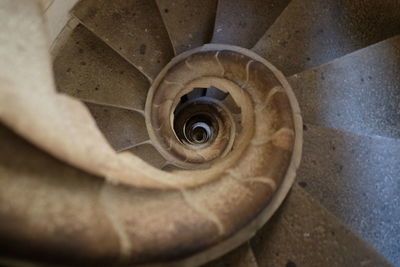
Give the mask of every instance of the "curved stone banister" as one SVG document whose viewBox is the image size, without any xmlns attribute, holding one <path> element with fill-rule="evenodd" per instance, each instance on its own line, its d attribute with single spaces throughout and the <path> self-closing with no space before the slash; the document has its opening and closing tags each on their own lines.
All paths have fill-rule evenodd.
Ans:
<svg viewBox="0 0 400 267">
<path fill-rule="evenodd" d="M 76 98 L 57 92 L 53 77 L 48 41 L 39 2 L 29 1 L 7 1 L 2 3 L 0 21 L 4 26 L 0 36 L 4 48 L 0 49 L 0 86 L 0 121 L 30 142 L 63 162 L 66 168 L 76 167 L 80 177 L 68 177 L 72 181 L 87 183 L 87 189 L 75 191 L 65 175 L 51 177 L 57 185 L 42 183 L 39 192 L 48 196 L 42 199 L 32 195 L 34 213 L 26 213 L 26 220 L 16 226 L 29 224 L 29 229 L 50 245 L 56 238 L 49 229 L 66 228 L 78 250 L 71 249 L 66 252 L 79 258 L 83 250 L 95 259 L 106 257 L 118 250 L 117 262 L 138 263 L 181 259 L 188 262 L 204 262 L 203 252 L 214 257 L 230 250 L 247 240 L 268 220 L 279 206 L 290 189 L 300 162 L 302 145 L 302 121 L 297 101 L 286 78 L 268 62 L 247 49 L 227 45 L 207 44 L 185 52 L 172 59 L 156 77 L 148 92 L 144 115 L 150 140 L 145 140 L 143 144 L 153 145 L 169 164 L 182 169 L 166 171 L 154 167 L 132 153 L 115 151 L 99 129 L 87 106 Z M 95 247 L 91 231 L 95 231 L 100 239 L 112 235 L 118 246 L 108 250 L 90 251 Z M 184 127 L 200 126 L 208 133 L 206 138 Z M 60 210 L 84 216 L 84 220 L 78 216 L 61 217 Z M 71 198 L 57 198 L 58 190 L 71 193 Z M 177 241 L 183 247 L 176 255 L 170 252 L 177 246 Z M 86 199 L 82 211 L 76 201 L 81 198 Z M 97 219 L 106 226 L 92 229 L 90 225 L 97 225 Z M 86 203 L 99 213 L 92 216 L 92 210 L 86 210 Z M 60 248 L 56 245 L 48 249 L 52 253 Z M 199 88 L 200 95 L 190 93 Z M 18 186 L 12 190 L 25 190 Z M 31 183 L 39 182 L 33 177 Z M 15 215 L 11 210 L 8 217 Z M 19 203 L 26 201 L 24 196 Z M 84 229 L 82 234 L 77 229 Z"/>
</svg>

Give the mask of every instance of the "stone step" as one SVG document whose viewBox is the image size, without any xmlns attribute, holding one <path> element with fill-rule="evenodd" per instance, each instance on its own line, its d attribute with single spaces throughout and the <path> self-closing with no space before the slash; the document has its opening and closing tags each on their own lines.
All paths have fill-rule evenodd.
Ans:
<svg viewBox="0 0 400 267">
<path fill-rule="evenodd" d="M 156 0 L 158 6 L 165 25 L 170 37 L 176 55 L 210 42 L 214 25 L 217 4 L 217 0 L 204 0 L 200 1 L 196 0 Z"/>
<path fill-rule="evenodd" d="M 288 6 L 272 26 L 267 31 L 254 47 L 254 51 L 258 53 L 272 63 L 286 75 L 292 75 L 302 71 L 325 63 L 354 51 L 396 35 L 400 33 L 400 0 L 354 0 L 350 1 L 340 0 L 292 0 Z"/>
<path fill-rule="evenodd" d="M 120 54 L 124 58 L 131 63 L 152 81 L 159 72 L 170 60 L 174 55 L 173 49 L 167 32 L 155 1 L 141 0 L 133 0 L 129 1 L 121 0 L 81 0 L 74 8 L 72 12 L 85 26 L 93 32 L 108 45 Z"/>
<path fill-rule="evenodd" d="M 227 254 L 222 257 L 207 264 L 203 266 L 205 267 L 258 267 L 258 265 L 251 246 L 248 242 L 243 245 Z"/>
<path fill-rule="evenodd" d="M 294 185 L 287 198 L 277 212 L 267 224 L 256 235 L 251 241 L 252 247 L 259 266 L 285 266 L 289 267 L 300 266 L 327 266 L 331 267 L 335 266 L 339 267 L 346 266 L 391 266 L 381 255 L 377 253 L 356 235 L 353 233 L 298 185 Z"/>
<path fill-rule="evenodd" d="M 126 151 L 130 152 L 134 154 L 148 163 L 153 166 L 160 169 L 164 167 L 166 165 L 166 161 L 162 155 L 156 150 L 152 144 L 143 144 L 132 147 Z"/>
<path fill-rule="evenodd" d="M 212 42 L 240 46 L 246 48 L 252 48 L 265 32 L 274 22 L 291 0 L 219 0 Z"/>
<path fill-rule="evenodd" d="M 304 144 L 303 159 L 297 175 L 297 182 L 316 199 L 351 229 L 358 234 L 372 246 L 394 263 L 400 263 L 400 245 L 398 237 L 400 236 L 400 226 L 398 222 L 400 215 L 400 140 L 380 137 L 372 137 L 353 134 L 306 124 L 304 134 Z"/>
<path fill-rule="evenodd" d="M 142 143 L 149 140 L 145 120 L 143 115 L 134 111 L 94 104 L 86 103 L 87 107 L 88 107 L 100 130 L 114 149 L 117 151 L 121 151 L 129 149 Z"/>
<path fill-rule="evenodd" d="M 82 100 L 111 106 L 115 106 L 135 110 L 144 110 L 145 103 L 148 89 L 150 85 L 146 77 L 128 62 L 123 59 L 112 49 L 82 25 L 78 25 L 72 32 L 63 32 L 65 41 L 57 50 L 53 65 L 57 87 L 59 91 L 75 97 Z"/>
<path fill-rule="evenodd" d="M 400 138 L 400 77 L 399 73 L 400 65 L 400 36 L 397 36 L 340 58 L 319 67 L 302 72 L 289 78 L 290 83 L 298 98 L 305 122 L 362 134 L 373 135 L 380 135 L 389 137 Z"/>
</svg>

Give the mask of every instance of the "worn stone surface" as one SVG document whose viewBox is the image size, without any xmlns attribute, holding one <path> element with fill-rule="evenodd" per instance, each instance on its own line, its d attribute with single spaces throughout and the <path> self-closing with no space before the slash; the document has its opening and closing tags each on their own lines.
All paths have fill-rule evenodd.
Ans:
<svg viewBox="0 0 400 267">
<path fill-rule="evenodd" d="M 151 165 L 157 168 L 161 168 L 165 165 L 166 161 L 159 152 L 155 149 L 153 145 L 149 144 L 144 144 L 142 145 L 136 146 L 128 150 L 130 152 L 134 154 L 150 164 Z"/>
<path fill-rule="evenodd" d="M 218 0 L 204 0 L 200 1 L 196 0 L 156 0 L 159 9 L 167 30 L 171 39 L 172 44 L 177 55 L 183 52 L 210 42 L 212 35 L 214 24 L 217 5 Z"/>
<path fill-rule="evenodd" d="M 10 246 L 7 239 L 2 238 L 0 255 L 11 255 L 31 259 L 35 256 L 43 259 L 56 260 L 48 257 L 59 247 L 63 248 L 57 259 L 65 257 L 66 263 L 85 258 L 92 264 L 97 260 L 103 264 L 117 260 L 127 248 L 137 252 L 143 250 L 152 252 L 151 248 L 161 248 L 162 240 L 167 240 L 152 231 L 163 215 L 169 214 L 163 224 L 169 232 L 168 236 L 185 240 L 191 236 L 184 235 L 181 228 L 176 228 L 169 218 L 178 218 L 184 214 L 188 215 L 187 219 L 193 220 L 193 227 L 200 227 L 205 231 L 212 231 L 213 225 L 196 224 L 201 217 L 179 201 L 180 197 L 174 193 L 167 198 L 168 202 L 156 197 L 157 192 L 116 187 L 109 185 L 100 189 L 102 182 L 96 178 L 68 166 L 58 161 L 37 149 L 3 127 L 1 133 L 1 156 L 0 173 L 1 193 L 0 212 L 9 218 L 11 210 L 15 215 L 25 206 L 23 220 L 14 217 L 8 225 L 2 237 L 7 233 L 20 233 L 21 243 L 17 250 Z M 255 255 L 261 266 L 284 266 L 290 262 L 306 266 L 389 266 L 384 260 L 349 231 L 299 187 L 295 186 L 287 200 L 270 223 L 260 231 L 252 241 Z M 63 239 L 58 243 L 51 243 L 57 229 L 56 236 L 76 240 L 76 234 L 80 235 L 79 244 L 84 246 L 70 247 Z M 104 217 L 103 208 L 109 212 L 116 226 L 116 217 L 125 226 L 114 232 L 109 219 Z M 119 239 L 127 233 L 137 232 L 129 243 L 125 243 Z M 8 156 L 16 151 L 23 151 L 17 159 Z M 155 207 L 160 207 L 161 214 L 148 212 Z M 231 257 L 243 259 L 241 251 Z M 38 246 L 37 234 L 44 241 Z M 148 254 L 143 256 L 155 256 L 158 252 L 154 250 L 154 254 Z M 136 231 L 144 226 L 148 231 Z M 103 204 L 98 203 L 99 192 Z M 143 238 L 145 242 L 138 243 L 134 242 Z M 34 233 L 27 242 L 30 232 Z M 8 220 L 0 220 L 4 225 Z M 169 256 L 173 256 L 172 251 L 168 251 Z M 31 216 L 26 217 L 26 210 Z M 77 217 L 75 211 L 80 211 Z"/>
<path fill-rule="evenodd" d="M 46 262 L 55 265 L 64 264 L 68 266 L 131 266 L 141 262 L 154 262 L 179 257 L 183 254 L 203 249 L 218 238 L 216 227 L 184 201 L 180 191 L 165 191 L 143 190 L 109 184 L 100 179 L 59 161 L 25 141 L 1 125 L 0 130 L 0 174 L 0 264 L 3 259 L 14 258 L 28 261 Z M 17 152 L 19 157 L 10 157 L 10 155 Z M 175 243 L 184 244 L 178 248 Z M 191 234 L 197 231 L 196 238 Z"/>
<path fill-rule="evenodd" d="M 1 140 L 6 140 L 1 151 L 6 153 L 1 161 L 0 212 L 6 220 L 1 220 L 2 229 L 1 253 L 16 256 L 29 257 L 33 255 L 41 257 L 58 257 L 70 261 L 87 260 L 91 263 L 97 262 L 106 263 L 120 257 L 138 262 L 170 260 L 205 248 L 220 238 L 221 233 L 236 228 L 235 223 L 241 226 L 246 223 L 239 223 L 251 207 L 264 201 L 260 196 L 265 196 L 265 185 L 261 185 L 254 181 L 226 180 L 221 182 L 215 187 L 209 186 L 208 189 L 184 193 L 133 189 L 122 186 L 108 185 L 104 187 L 100 180 L 75 169 L 69 167 L 43 153 L 6 130 Z M 272 233 L 268 231 L 267 238 L 277 238 L 268 245 L 262 237 L 256 237 L 254 241 L 259 252 L 258 259 L 266 264 L 293 266 L 301 262 L 327 266 L 359 265 L 386 266 L 385 262 L 369 248 L 350 233 L 308 196 L 296 187 L 282 212 L 275 217 L 279 224 Z M 130 127 L 139 121 L 130 116 L 134 112 L 122 110 L 130 115 L 114 116 L 113 108 L 96 106 L 90 108 L 110 140 L 123 140 L 114 133 L 121 131 L 117 124 L 123 122 Z M 138 132 L 127 129 L 121 132 L 129 136 Z M 20 148 L 21 152 L 17 158 L 8 157 Z M 78 241 L 78 246 L 72 248 L 70 240 Z M 146 53 L 146 46 L 139 46 L 140 53 Z M 9 240 L 16 243 L 19 247 L 9 247 Z M 119 12 L 110 15 L 117 21 Z M 15 139 L 22 143 L 14 146 Z M 38 235 L 42 238 L 42 243 L 37 240 Z M 176 243 L 186 245 L 177 248 Z M 271 246 L 265 252 L 263 246 Z M 283 251 L 274 254 L 274 249 Z M 104 2 L 111 5 L 116 2 Z M 15 212 L 15 218 L 9 215 Z M 238 221 L 232 223 L 232 217 Z"/>
<path fill-rule="evenodd" d="M 391 266 L 382 256 L 378 254 L 356 235 L 351 232 L 323 207 L 301 188 L 297 185 L 294 185 L 291 192 L 281 207 L 264 228 L 260 230 L 256 236 L 250 241 L 259 266 L 333 266 Z"/>
<path fill-rule="evenodd" d="M 145 103 L 148 89 L 150 85 L 145 76 L 141 74 L 138 70 L 120 56 L 101 40 L 83 26 L 79 24 L 69 36 L 66 41 L 58 50 L 54 60 L 54 72 L 58 91 L 65 93 L 85 101 L 137 110 L 144 110 Z"/>
<path fill-rule="evenodd" d="M 400 236 L 400 226 L 398 222 L 400 215 L 400 141 L 388 138 L 361 136 L 307 124 L 304 134 L 304 154 L 302 163 L 298 172 L 297 181 L 307 191 L 343 222 L 362 237 L 371 245 L 394 263 L 400 263 L 400 245 L 398 237 Z"/>
<path fill-rule="evenodd" d="M 88 103 L 86 103 L 99 128 L 108 141 L 115 150 L 120 151 L 128 149 L 133 146 L 141 143 L 149 139 L 143 115 L 137 112 L 123 109 Z"/>
<path fill-rule="evenodd" d="M 336 128 L 361 134 L 378 135 L 400 138 L 400 76 L 398 72 L 400 68 L 400 37 L 394 37 L 331 62 L 327 64 L 290 77 L 289 81 L 297 95 L 302 111 L 304 121 L 315 124 Z"/>
<path fill-rule="evenodd" d="M 265 32 L 274 22 L 291 0 L 219 0 L 212 42 L 215 43 L 229 44 L 239 46 L 246 48 L 252 48 Z"/>
<path fill-rule="evenodd" d="M 119 259 L 119 241 L 110 221 L 104 212 L 98 196 L 102 186 L 103 181 L 57 160 L 46 153 L 38 149 L 13 133 L 0 124 L 0 189 L 0 262 L 5 258 L 17 258 L 21 260 L 35 260 L 53 263 L 68 262 L 74 266 L 81 264 L 109 265 Z M 53 256 L 57 254 L 57 259 Z"/>
<path fill-rule="evenodd" d="M 380 1 L 370 0 L 293 0 L 280 16 L 259 41 L 253 49 L 255 51 L 275 65 L 279 69 L 287 75 L 292 75 L 304 70 L 327 62 L 400 33 L 400 0 L 384 0 Z"/>
<path fill-rule="evenodd" d="M 68 266 L 131 266 L 141 262 L 161 261 L 178 257 L 185 253 L 202 249 L 216 240 L 208 237 L 218 237 L 216 227 L 184 201 L 182 195 L 177 191 L 162 192 L 151 190 L 143 190 L 109 184 L 100 179 L 59 161 L 25 141 L 1 125 L 0 163 L 0 264 L 4 258 L 15 258 L 28 261 L 46 262 L 55 265 L 64 264 Z M 10 157 L 10 155 L 18 151 L 20 157 Z M 196 238 L 191 234 L 197 231 Z M 177 248 L 176 243 L 184 245 Z"/>
<path fill-rule="evenodd" d="M 149 79 L 153 79 L 164 66 L 174 55 L 171 43 L 155 1 L 141 0 L 128 1 L 122 0 L 82 0 L 73 8 L 73 14 L 81 20 L 83 24 L 91 30 L 105 42 L 146 75 Z"/>
<path fill-rule="evenodd" d="M 245 244 L 227 254 L 222 257 L 207 264 L 203 266 L 206 267 L 226 267 L 230 266 L 235 267 L 258 267 L 258 265 L 256 259 L 254 255 L 251 247 L 249 243 L 245 243 Z"/>
</svg>

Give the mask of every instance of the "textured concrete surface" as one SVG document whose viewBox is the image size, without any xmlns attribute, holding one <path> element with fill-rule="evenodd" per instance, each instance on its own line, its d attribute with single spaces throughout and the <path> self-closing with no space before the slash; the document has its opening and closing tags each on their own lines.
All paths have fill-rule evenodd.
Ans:
<svg viewBox="0 0 400 267">
<path fill-rule="evenodd" d="M 361 134 L 386 136 L 400 138 L 400 77 L 399 73 L 400 65 L 400 36 L 384 41 L 364 49 L 355 52 L 321 66 L 290 77 L 289 80 L 297 96 L 305 122 L 336 128 Z"/>
<path fill-rule="evenodd" d="M 24 140 L 0 124 L 0 178 L 0 266 L 43 266 L 38 264 L 33 264 L 30 260 L 46 261 L 51 266 L 56 266 L 61 262 L 71 266 L 85 265 L 110 266 L 118 259 L 120 246 L 117 234 L 112 230 L 112 225 L 103 208 L 99 194 L 103 185 L 103 180 L 63 163 Z M 14 262 L 3 263 L 4 257 L 16 258 L 20 260 L 28 260 L 28 264 L 18 265 Z M 51 254 L 51 249 L 56 249 L 59 263 L 54 264 L 55 258 Z M 101 257 L 94 263 L 95 254 Z M 75 224 L 68 222 L 76 218 Z M 74 238 L 75 234 L 79 234 L 79 238 Z M 72 244 L 72 240 L 81 245 Z M 18 157 L 10 156 L 17 153 Z M 62 249 L 55 248 L 60 245 Z"/>
<path fill-rule="evenodd" d="M 281 207 L 269 222 L 258 233 L 251 241 L 254 254 L 258 262 L 259 266 L 285 266 L 289 267 L 300 266 L 316 267 L 322 266 L 337 267 L 348 266 L 391 266 L 381 255 L 376 252 L 357 236 L 350 231 L 331 214 L 298 185 L 294 185 L 291 192 Z"/>
<path fill-rule="evenodd" d="M 177 55 L 183 52 L 210 42 L 212 35 L 214 24 L 217 5 L 218 0 L 204 0 L 200 1 L 196 0 L 156 0 L 158 6 L 165 25 L 171 39 L 172 44 Z"/>
<path fill-rule="evenodd" d="M 262 36 L 265 32 L 274 22 L 291 0 L 219 0 L 212 42 L 215 43 L 229 44 L 239 46 L 246 48 L 251 48 Z"/>
<path fill-rule="evenodd" d="M 399 240 L 400 232 L 400 140 L 388 138 L 361 136 L 306 124 L 304 134 L 304 145 L 303 160 L 297 176 L 297 182 L 336 216 L 362 237 L 372 246 L 394 263 L 400 264 L 400 244 Z"/>
<path fill-rule="evenodd" d="M 251 247 L 249 243 L 247 243 L 243 245 L 227 254 L 222 257 L 207 264 L 203 266 L 205 267 L 258 267 L 258 265 L 256 259 L 254 255 Z"/>
<path fill-rule="evenodd" d="M 58 53 L 54 60 L 54 70 L 57 87 L 59 91 L 83 100 L 103 104 L 131 109 L 144 110 L 147 91 L 150 86 L 145 76 L 143 75 L 134 67 L 83 26 L 78 25 L 67 39 L 64 45 L 58 49 Z"/>
<path fill-rule="evenodd" d="M 145 144 L 137 146 L 136 146 L 128 150 L 126 150 L 134 154 L 153 166 L 160 169 L 165 165 L 166 161 L 158 151 L 150 144 Z"/>
<path fill-rule="evenodd" d="M 292 75 L 309 68 L 317 66 L 349 53 L 385 39 L 400 33 L 400 0 L 395 0 L 293 0 L 255 46 L 254 50 L 272 63 L 287 75 Z"/>
<path fill-rule="evenodd" d="M 152 80 L 158 73 L 169 61 L 174 55 L 171 43 L 155 1 L 141 0 L 134 0 L 130 1 L 120 0 L 83 0 L 76 5 L 73 10 L 73 14 L 87 27 L 141 71 Z"/>
<path fill-rule="evenodd" d="M 88 103 L 86 103 L 99 128 L 108 141 L 115 150 L 121 151 L 143 142 L 149 140 L 145 123 L 144 116 L 138 112 L 111 107 Z"/>
</svg>

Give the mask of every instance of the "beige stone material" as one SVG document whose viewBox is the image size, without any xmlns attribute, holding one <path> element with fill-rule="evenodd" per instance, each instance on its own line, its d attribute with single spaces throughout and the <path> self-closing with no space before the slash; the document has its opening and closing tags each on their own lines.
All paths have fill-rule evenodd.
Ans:
<svg viewBox="0 0 400 267">
<path fill-rule="evenodd" d="M 111 1 L 107 0 L 85 0 L 79 2 L 72 12 L 87 28 L 93 32 L 117 52 L 124 58 L 131 63 L 151 80 L 155 78 L 160 70 L 165 66 L 174 55 L 172 46 L 167 32 L 165 28 L 159 11 L 155 1 L 141 0 L 115 0 Z"/>
<path fill-rule="evenodd" d="M 157 4 L 169 35 L 176 55 L 178 55 L 186 51 L 210 42 L 214 26 L 215 16 L 216 14 L 217 0 L 204 0 L 200 1 L 196 0 L 156 0 Z"/>
<path fill-rule="evenodd" d="M 206 45 L 186 52 L 175 58 L 158 74 L 161 66 L 169 60 L 168 45 L 163 41 L 148 39 L 140 26 L 156 11 L 142 2 L 140 20 L 126 20 L 122 31 L 115 30 L 108 22 L 121 19 L 120 15 L 132 10 L 132 6 L 118 1 L 102 2 L 113 7 L 95 11 L 90 8 L 94 1 L 82 1 L 74 12 L 91 30 L 144 73 L 151 80 L 157 76 L 150 88 L 143 113 L 138 106 L 134 111 L 84 104 L 75 98 L 58 92 L 54 84 L 48 38 L 39 3 L 28 0 L 15 1 L 7 0 L 0 5 L 0 23 L 4 26 L 0 34 L 0 120 L 7 127 L 37 147 L 32 146 L 3 128 L 3 159 L 0 171 L 1 195 L 0 217 L 7 219 L 1 229 L 12 245 L 9 254 L 50 261 L 55 254 L 58 260 L 73 262 L 132 264 L 165 264 L 191 266 L 207 262 L 237 247 L 254 235 L 278 208 L 292 185 L 300 161 L 302 144 L 302 121 L 298 105 L 290 86 L 282 74 L 267 61 L 248 50 L 226 45 Z M 195 88 L 207 88 L 214 87 L 229 94 L 240 109 L 235 120 L 227 107 L 217 106 L 220 134 L 208 148 L 191 147 L 177 141 L 172 129 L 173 113 L 182 96 Z M 155 149 L 166 159 L 164 163 L 189 169 L 166 172 L 149 164 L 130 151 L 119 153 L 115 150 L 148 143 L 148 136 Z M 137 31 L 147 42 L 149 51 L 156 54 L 159 43 L 165 49 L 158 64 L 158 57 L 132 56 L 125 34 L 127 30 Z M 18 148 L 20 157 L 15 159 L 7 156 L 13 148 Z M 65 76 L 64 65 L 58 64 L 56 74 Z M 28 241 L 28 246 L 18 249 L 19 240 Z M 73 44 L 65 50 L 59 49 L 59 53 L 78 49 Z M 111 95 L 95 95 L 99 98 L 113 101 Z M 122 121 L 128 124 L 126 131 L 120 131 Z M 125 46 L 119 52 L 115 45 L 120 42 Z M 128 137 L 135 141 L 126 143 L 120 137 Z M 153 27 L 154 33 L 163 33 L 163 29 Z M 77 75 L 78 83 L 87 80 Z M 17 218 L 15 225 L 10 224 L 11 218 Z M 33 247 L 29 255 L 24 254 L 29 247 Z M 98 27 L 97 22 L 106 23 Z M 12 196 L 20 196 L 15 201 Z"/>
<path fill-rule="evenodd" d="M 74 97 L 84 101 L 110 106 L 133 110 L 143 113 L 145 103 L 148 89 L 150 84 L 144 75 L 140 73 L 137 69 L 121 57 L 112 49 L 82 25 L 79 25 L 73 29 L 70 35 L 67 28 L 61 35 L 63 37 L 56 43 L 60 43 L 55 55 L 54 64 L 55 79 L 58 91 Z M 61 39 L 66 38 L 64 42 Z"/>
</svg>

